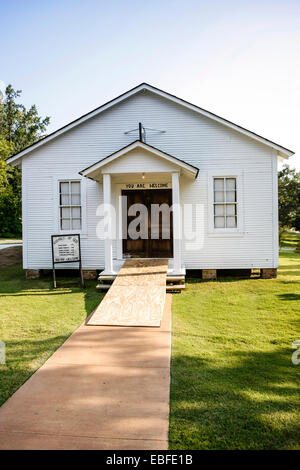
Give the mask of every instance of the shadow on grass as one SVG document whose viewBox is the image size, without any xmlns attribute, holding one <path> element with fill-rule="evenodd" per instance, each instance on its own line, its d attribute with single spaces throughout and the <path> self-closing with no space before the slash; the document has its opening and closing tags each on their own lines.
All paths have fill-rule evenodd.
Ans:
<svg viewBox="0 0 300 470">
<path fill-rule="evenodd" d="M 49 271 L 39 279 L 31 280 L 27 280 L 25 276 L 25 271 L 23 270 L 21 265 L 12 265 L 0 269 L 0 298 L 15 297 L 33 297 L 37 296 L 41 297 L 46 296 L 66 296 L 69 294 L 84 292 L 86 315 L 87 318 L 104 297 L 105 293 L 99 293 L 96 289 L 96 280 L 91 280 L 85 281 L 85 288 L 80 287 L 78 277 L 70 277 L 71 273 L 66 277 L 62 277 L 58 272 L 57 287 L 55 290 L 53 287 L 52 271 Z"/>
<path fill-rule="evenodd" d="M 49 338 L 44 338 L 40 340 L 32 340 L 8 341 L 6 343 L 6 365 L 0 365 L 1 384 L 0 391 L 0 406 L 36 371 L 37 367 L 34 361 L 38 360 L 44 362 L 48 359 L 63 342 L 68 338 L 69 334 L 63 335 L 53 336 Z"/>
<path fill-rule="evenodd" d="M 2 294 L 0 289 L 0 298 L 9 297 L 33 296 L 42 296 L 49 295 L 53 296 L 62 295 L 66 295 L 66 294 L 75 292 L 77 291 L 71 290 L 66 290 L 64 287 L 64 290 L 60 292 L 56 290 L 52 291 L 47 291 L 46 289 L 40 290 L 38 290 L 35 292 L 30 289 L 29 289 L 25 292 L 14 292 L 6 293 Z"/>
<path fill-rule="evenodd" d="M 59 278 L 58 288 L 53 290 L 52 277 L 48 275 L 36 280 L 26 280 L 24 271 L 20 265 L 4 267 L 0 269 L 0 301 L 6 302 L 5 312 L 9 313 L 7 317 L 9 325 L 4 325 L 3 330 L 6 346 L 6 365 L 0 365 L 0 405 L 6 401 L 56 350 L 84 320 L 82 313 L 82 303 L 77 307 L 74 303 L 74 294 L 84 293 L 84 302 L 83 306 L 85 317 L 89 316 L 103 298 L 105 294 L 96 292 L 96 281 L 87 281 L 84 289 L 78 286 L 77 278 Z M 64 302 L 58 303 L 56 308 L 56 302 L 49 303 L 51 296 L 58 298 L 71 296 L 73 303 Z M 24 323 L 18 312 L 18 305 L 26 305 L 26 317 Z M 58 309 L 59 314 L 54 319 L 48 311 L 49 307 Z M 36 312 L 36 304 L 38 300 L 43 307 L 41 312 Z M 75 305 L 76 313 L 72 312 L 70 305 Z M 40 314 L 43 319 L 42 323 L 37 322 Z M 64 314 L 71 317 L 64 320 Z M 22 302 L 25 296 L 27 303 Z M 58 334 L 57 327 L 61 334 Z M 65 309 L 70 313 L 65 313 Z"/>
<path fill-rule="evenodd" d="M 290 293 L 286 293 L 284 294 L 278 294 L 277 297 L 282 300 L 287 301 L 299 301 L 300 299 L 300 294 Z"/>
<path fill-rule="evenodd" d="M 229 361 L 226 361 L 226 353 L 221 352 L 223 358 L 217 362 L 201 358 L 174 354 L 172 361 L 170 429 L 170 449 L 276 449 L 299 448 L 300 436 L 299 405 L 299 372 L 291 361 L 291 349 L 280 348 L 272 352 L 257 352 L 231 351 L 227 353 Z"/>
<path fill-rule="evenodd" d="M 294 270 L 288 269 L 290 270 L 280 270 L 280 272 L 279 274 L 287 276 L 290 276 L 295 277 L 293 276 L 299 277 L 300 275 L 300 266 L 298 269 L 295 265 L 295 269 Z M 291 268 L 291 267 L 292 266 L 288 267 Z"/>
</svg>

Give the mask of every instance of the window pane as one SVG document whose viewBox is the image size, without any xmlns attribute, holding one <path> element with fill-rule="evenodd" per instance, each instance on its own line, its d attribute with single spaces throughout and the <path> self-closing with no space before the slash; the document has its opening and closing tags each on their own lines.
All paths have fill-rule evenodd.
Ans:
<svg viewBox="0 0 300 470">
<path fill-rule="evenodd" d="M 71 182 L 71 193 L 74 194 L 80 194 L 80 182 Z"/>
<path fill-rule="evenodd" d="M 215 216 L 223 216 L 225 215 L 224 206 L 225 205 L 221 205 L 217 204 L 214 206 L 214 210 Z"/>
<path fill-rule="evenodd" d="M 216 218 L 215 216 L 215 228 L 225 228 L 225 217 L 221 217 L 217 216 Z"/>
<path fill-rule="evenodd" d="M 237 224 L 236 222 L 236 218 L 235 216 L 233 217 L 229 216 L 231 217 L 226 217 L 226 224 L 227 228 L 236 228 Z"/>
<path fill-rule="evenodd" d="M 82 225 L 81 200 L 81 181 L 72 181 L 66 182 L 59 182 L 59 187 L 60 195 L 59 193 L 60 207 L 60 226 L 61 230 L 80 230 Z"/>
<path fill-rule="evenodd" d="M 81 208 L 79 207 L 72 207 L 72 218 L 80 218 L 81 216 Z"/>
<path fill-rule="evenodd" d="M 80 205 L 80 195 L 76 195 L 72 194 L 71 199 L 71 204 L 74 205 Z"/>
<path fill-rule="evenodd" d="M 223 178 L 214 178 L 214 190 L 217 191 L 224 191 L 224 182 Z"/>
<path fill-rule="evenodd" d="M 236 178 L 226 178 L 226 202 L 236 202 Z"/>
<path fill-rule="evenodd" d="M 61 229 L 64 230 L 69 230 L 70 228 L 70 220 L 68 219 L 62 219 L 61 222 Z"/>
<path fill-rule="evenodd" d="M 70 208 L 68 207 L 66 208 L 61 208 L 61 217 L 62 219 L 66 219 L 70 218 Z"/>
<path fill-rule="evenodd" d="M 60 185 L 60 193 L 63 194 L 69 194 L 69 183 L 67 182 L 61 182 Z"/>
<path fill-rule="evenodd" d="M 234 204 L 227 204 L 226 207 L 226 215 L 229 216 L 235 216 L 236 214 L 236 205 Z"/>
<path fill-rule="evenodd" d="M 215 196 L 214 201 L 217 202 L 224 202 L 224 192 L 215 191 Z"/>
<path fill-rule="evenodd" d="M 226 202 L 236 202 L 236 192 L 234 191 L 227 191 L 226 194 Z"/>
<path fill-rule="evenodd" d="M 217 202 L 225 202 L 224 199 L 224 179 L 222 178 L 214 178 L 214 201 Z"/>
<path fill-rule="evenodd" d="M 226 190 L 229 191 L 235 191 L 236 189 L 236 179 L 234 178 L 226 178 Z"/>
<path fill-rule="evenodd" d="M 81 219 L 72 219 L 72 229 L 81 229 Z"/>
<path fill-rule="evenodd" d="M 236 187 L 237 185 L 236 178 L 226 177 L 222 178 L 218 177 L 214 179 L 214 227 L 217 229 L 224 229 L 228 228 L 231 229 L 237 227 L 237 207 L 235 203 L 237 202 L 237 194 Z"/>
<path fill-rule="evenodd" d="M 60 198 L 60 205 L 69 205 L 69 195 L 61 195 Z"/>
</svg>

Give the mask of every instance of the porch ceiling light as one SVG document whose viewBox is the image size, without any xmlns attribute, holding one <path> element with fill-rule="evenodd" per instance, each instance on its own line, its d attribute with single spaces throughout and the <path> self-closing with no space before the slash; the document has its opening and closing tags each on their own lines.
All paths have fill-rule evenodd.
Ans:
<svg viewBox="0 0 300 470">
<path fill-rule="evenodd" d="M 145 179 L 145 173 L 142 173 L 142 179 Z"/>
</svg>

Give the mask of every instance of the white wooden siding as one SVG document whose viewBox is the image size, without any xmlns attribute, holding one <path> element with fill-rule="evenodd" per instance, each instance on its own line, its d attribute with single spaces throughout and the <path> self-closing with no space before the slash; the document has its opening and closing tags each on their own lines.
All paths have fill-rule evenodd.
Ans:
<svg viewBox="0 0 300 470">
<path fill-rule="evenodd" d="M 125 131 L 136 128 L 140 121 L 147 127 L 167 131 L 163 134 L 147 132 L 147 143 L 200 168 L 196 181 L 180 178 L 181 203 L 197 203 L 202 204 L 198 217 L 204 228 L 204 244 L 191 252 L 188 248 L 188 242 L 183 241 L 183 256 L 186 269 L 224 268 L 277 267 L 276 221 L 277 217 L 276 184 L 276 155 L 272 149 L 181 106 L 149 93 L 136 95 L 94 118 L 89 120 L 34 151 L 23 162 L 24 268 L 51 268 L 50 235 L 57 232 L 56 219 L 56 195 L 52 193 L 56 180 L 70 179 L 83 169 L 125 146 L 138 138 L 138 134 L 124 135 Z M 229 235 L 213 236 L 208 233 L 208 177 L 215 172 L 220 175 L 224 170 L 224 175 L 243 172 L 243 197 L 244 233 L 238 237 Z M 87 206 L 82 208 L 86 213 L 87 230 L 82 239 L 82 255 L 84 268 L 104 268 L 104 242 L 96 237 L 96 227 L 100 219 L 96 214 L 97 207 L 102 201 L 102 185 L 87 179 Z M 120 163 L 129 171 L 131 166 L 137 171 L 147 170 L 150 163 L 148 155 L 141 156 L 126 163 L 126 156 Z M 161 168 L 162 163 L 157 159 L 157 165 Z M 117 251 L 114 242 L 114 257 Z"/>
</svg>

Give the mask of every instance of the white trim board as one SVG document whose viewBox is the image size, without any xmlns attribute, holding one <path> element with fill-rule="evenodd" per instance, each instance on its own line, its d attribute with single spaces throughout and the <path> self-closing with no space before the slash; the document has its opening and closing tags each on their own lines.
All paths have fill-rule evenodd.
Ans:
<svg viewBox="0 0 300 470">
<path fill-rule="evenodd" d="M 108 165 L 113 161 L 123 156 L 125 156 L 135 149 L 141 149 L 153 155 L 169 162 L 175 165 L 186 172 L 190 176 L 196 178 L 198 174 L 199 169 L 194 166 L 187 163 L 152 146 L 141 141 L 137 140 L 123 148 L 106 157 L 85 169 L 79 172 L 80 175 L 94 179 L 96 175 L 96 181 L 97 179 L 97 175 L 100 169 Z M 106 174 L 105 170 L 101 173 Z M 106 173 L 110 173 L 109 169 Z"/>
<path fill-rule="evenodd" d="M 244 221 L 244 175 L 243 171 L 225 171 L 217 170 L 215 171 L 209 171 L 207 175 L 208 177 L 208 202 L 207 207 L 208 215 L 208 231 L 207 233 L 208 237 L 239 237 L 244 236 L 245 232 Z M 236 178 L 237 208 L 237 227 L 232 229 L 218 229 L 214 228 L 214 195 L 213 182 L 214 178 Z"/>
<path fill-rule="evenodd" d="M 81 238 L 87 238 L 88 234 L 87 225 L 87 187 L 86 182 L 88 181 L 84 178 L 81 178 L 78 174 L 74 173 L 70 173 L 70 177 L 66 178 L 52 177 L 53 183 L 53 225 L 55 234 L 59 234 L 63 235 L 67 233 L 79 233 L 81 236 Z M 82 225 L 81 229 L 71 230 L 62 230 L 60 227 L 59 202 L 59 183 L 66 181 L 79 181 L 81 185 L 81 213 Z"/>
</svg>

